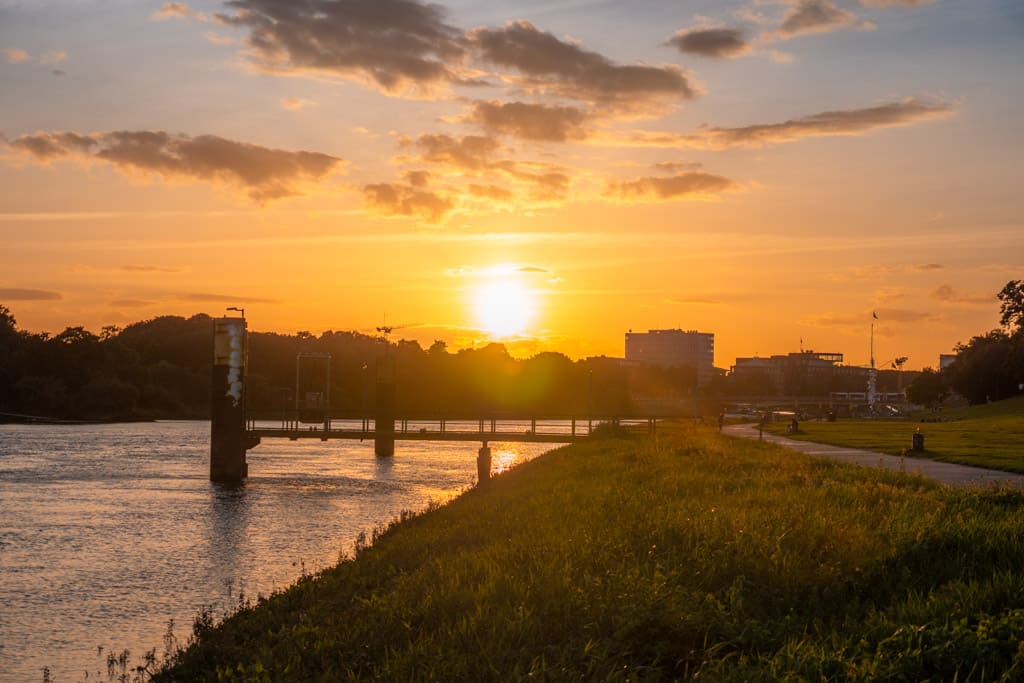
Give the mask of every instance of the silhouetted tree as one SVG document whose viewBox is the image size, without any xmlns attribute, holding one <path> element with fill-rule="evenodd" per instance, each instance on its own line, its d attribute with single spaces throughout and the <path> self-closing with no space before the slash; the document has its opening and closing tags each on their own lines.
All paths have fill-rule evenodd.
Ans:
<svg viewBox="0 0 1024 683">
<path fill-rule="evenodd" d="M 907 388 L 907 399 L 913 403 L 933 408 L 941 404 L 950 393 L 941 374 L 930 368 L 926 368 L 917 375 Z"/>
<path fill-rule="evenodd" d="M 1024 280 L 1010 280 L 997 295 L 1000 302 L 1000 324 L 1006 328 L 1020 330 L 1024 329 Z"/>
</svg>

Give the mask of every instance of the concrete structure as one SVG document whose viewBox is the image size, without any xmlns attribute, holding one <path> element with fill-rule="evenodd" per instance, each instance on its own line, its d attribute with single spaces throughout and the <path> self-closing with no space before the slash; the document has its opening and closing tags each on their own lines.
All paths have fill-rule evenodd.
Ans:
<svg viewBox="0 0 1024 683">
<path fill-rule="evenodd" d="M 248 474 L 246 459 L 247 442 L 245 419 L 245 383 L 247 356 L 247 330 L 244 318 L 231 318 L 225 317 L 214 320 L 213 359 L 211 405 L 211 430 L 210 479 L 214 482 L 232 484 L 241 482 Z"/>
<path fill-rule="evenodd" d="M 680 329 L 668 329 L 666 330 L 651 330 L 645 333 L 628 331 L 625 336 L 625 361 L 648 365 L 666 367 L 690 367 L 696 369 L 698 385 L 706 385 L 714 375 L 714 334 L 695 331 L 684 331 Z"/>
</svg>

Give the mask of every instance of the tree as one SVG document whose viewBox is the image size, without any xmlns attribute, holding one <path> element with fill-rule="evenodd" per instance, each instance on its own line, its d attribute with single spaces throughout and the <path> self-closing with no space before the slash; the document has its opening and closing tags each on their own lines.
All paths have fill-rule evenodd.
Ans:
<svg viewBox="0 0 1024 683">
<path fill-rule="evenodd" d="M 1012 328 L 1019 331 L 1024 330 L 1024 280 L 1010 280 L 997 295 L 1001 303 L 1000 308 L 1000 323 L 1006 328 Z"/>
<path fill-rule="evenodd" d="M 907 389 L 907 398 L 913 403 L 933 408 L 941 404 L 950 393 L 940 373 L 931 368 L 925 368 L 911 383 Z"/>
</svg>

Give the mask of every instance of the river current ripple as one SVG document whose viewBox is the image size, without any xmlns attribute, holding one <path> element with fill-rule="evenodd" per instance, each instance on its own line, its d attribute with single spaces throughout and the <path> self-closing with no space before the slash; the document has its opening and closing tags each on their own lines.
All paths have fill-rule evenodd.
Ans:
<svg viewBox="0 0 1024 683">
<path fill-rule="evenodd" d="M 162 653 L 162 637 L 173 618 L 175 633 L 183 640 L 190 631 L 192 618 L 204 605 L 219 611 L 237 603 L 239 590 L 252 597 L 285 588 L 305 572 L 321 571 L 351 551 L 357 536 L 396 517 L 403 510 L 421 510 L 432 501 L 446 501 L 476 481 L 475 443 L 398 442 L 393 459 L 375 458 L 372 443 L 270 440 L 248 453 L 250 478 L 241 488 L 225 488 L 208 482 L 209 422 L 159 422 L 134 424 L 55 426 L 0 425 L 0 683 L 42 681 L 45 666 L 55 681 L 79 681 L 105 671 L 105 653 L 128 649 L 136 661 L 152 647 Z M 492 444 L 495 469 L 510 467 L 553 447 L 548 444 Z"/>
</svg>

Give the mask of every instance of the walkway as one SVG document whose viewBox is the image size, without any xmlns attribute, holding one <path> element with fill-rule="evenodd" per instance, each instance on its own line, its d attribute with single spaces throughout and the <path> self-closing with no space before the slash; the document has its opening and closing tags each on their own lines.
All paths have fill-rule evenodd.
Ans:
<svg viewBox="0 0 1024 683">
<path fill-rule="evenodd" d="M 1024 488 L 1024 475 L 963 465 L 912 457 L 902 458 L 898 456 L 865 450 L 790 439 L 764 431 L 764 440 L 816 457 L 828 458 L 844 462 L 920 475 L 946 485 L 958 487 L 999 485 Z M 729 436 L 758 440 L 757 424 L 738 424 L 725 427 L 722 432 Z"/>
</svg>

